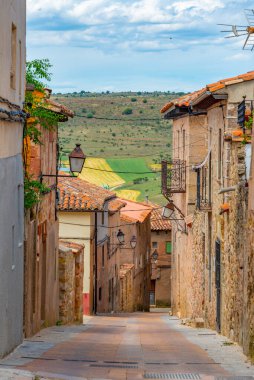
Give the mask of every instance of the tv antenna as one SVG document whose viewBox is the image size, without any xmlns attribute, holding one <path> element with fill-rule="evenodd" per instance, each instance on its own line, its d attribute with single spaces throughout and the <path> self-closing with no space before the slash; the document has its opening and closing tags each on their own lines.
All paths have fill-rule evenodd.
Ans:
<svg viewBox="0 0 254 380">
<path fill-rule="evenodd" d="M 226 38 L 232 38 L 244 36 L 247 36 L 245 42 L 243 46 L 243 50 L 249 50 L 253 51 L 254 49 L 254 10 L 252 9 L 245 9 L 244 11 L 247 21 L 249 25 L 245 26 L 236 25 L 222 24 L 217 24 L 220 25 L 230 27 L 230 29 L 228 30 L 223 30 L 220 32 L 225 33 L 229 33 L 231 34 L 225 37 Z"/>
</svg>

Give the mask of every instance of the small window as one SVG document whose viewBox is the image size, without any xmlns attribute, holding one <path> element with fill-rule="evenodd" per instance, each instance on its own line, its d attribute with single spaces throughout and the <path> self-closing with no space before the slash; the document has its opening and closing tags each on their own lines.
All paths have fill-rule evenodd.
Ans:
<svg viewBox="0 0 254 380">
<path fill-rule="evenodd" d="M 152 248 L 157 248 L 158 247 L 158 243 L 156 242 L 152 242 Z"/>
<path fill-rule="evenodd" d="M 172 246 L 171 242 L 166 242 L 166 252 L 167 254 L 171 254 L 172 252 Z"/>
<path fill-rule="evenodd" d="M 101 301 L 102 297 L 102 289 L 100 286 L 99 291 L 99 301 Z"/>
<path fill-rule="evenodd" d="M 104 225 L 104 210 L 101 215 L 102 225 Z"/>
</svg>

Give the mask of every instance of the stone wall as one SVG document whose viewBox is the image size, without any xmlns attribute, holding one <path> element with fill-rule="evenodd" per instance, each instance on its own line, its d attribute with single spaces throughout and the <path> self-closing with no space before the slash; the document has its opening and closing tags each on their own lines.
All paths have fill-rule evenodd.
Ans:
<svg viewBox="0 0 254 380">
<path fill-rule="evenodd" d="M 195 211 L 193 221 L 193 271 L 192 284 L 193 294 L 190 299 L 192 303 L 192 318 L 203 317 L 206 326 L 216 329 L 234 341 L 244 345 L 246 331 L 245 316 L 247 312 L 244 299 L 247 283 L 246 278 L 246 251 L 245 247 L 248 199 L 248 191 L 245 180 L 245 158 L 244 145 L 239 142 L 232 142 L 224 141 L 224 132 L 239 128 L 236 123 L 237 104 L 227 103 L 222 102 L 208 109 L 209 128 L 211 132 L 209 139 L 212 153 L 211 168 L 212 208 L 209 212 Z M 221 258 L 217 272 L 220 276 L 220 288 L 216 280 L 216 244 L 220 244 Z M 234 191 L 221 191 L 219 190 L 234 186 Z M 222 212 L 222 205 L 229 207 L 226 212 Z"/>
<path fill-rule="evenodd" d="M 134 301 L 133 296 L 134 298 L 134 265 L 132 264 L 124 264 L 126 265 L 121 265 L 120 274 L 120 310 L 118 311 L 125 312 L 133 312 L 134 310 Z"/>
<path fill-rule="evenodd" d="M 246 271 L 245 272 L 247 285 L 245 298 L 246 304 L 245 316 L 244 345 L 244 349 L 245 353 L 249 355 L 254 363 L 254 210 L 249 210 L 248 234 L 247 245 Z"/>
<path fill-rule="evenodd" d="M 61 241 L 59 248 L 59 317 L 62 323 L 66 324 L 74 322 L 78 322 L 82 323 L 83 313 L 82 305 L 83 305 L 82 293 L 83 287 L 83 256 L 84 254 L 83 249 L 84 247 L 80 245 Z"/>
<path fill-rule="evenodd" d="M 73 322 L 75 318 L 75 259 L 70 248 L 60 246 L 59 249 L 59 317 L 62 323 L 65 324 Z"/>
<path fill-rule="evenodd" d="M 206 115 L 192 116 L 187 116 L 179 118 L 173 121 L 173 159 L 180 159 L 185 161 L 186 165 L 186 192 L 172 195 L 175 204 L 182 212 L 186 219 L 192 219 L 196 203 L 196 174 L 192 169 L 192 165 L 202 162 L 205 158 L 207 154 L 207 119 Z M 194 279 L 200 275 L 198 271 L 196 271 L 197 259 L 193 251 L 192 244 L 193 238 L 197 238 L 196 233 L 194 234 L 192 230 L 192 223 L 188 224 L 186 233 L 182 232 L 179 227 L 179 223 L 184 226 L 184 222 L 177 223 L 172 220 L 172 266 L 171 287 L 172 307 L 173 313 L 183 318 L 190 317 L 199 314 L 202 307 L 198 306 L 199 299 L 194 298 L 194 293 L 196 297 L 199 290 L 193 290 L 190 285 L 194 283 Z M 197 229 L 198 233 L 201 231 Z M 193 270 L 195 273 L 193 277 Z"/>
</svg>

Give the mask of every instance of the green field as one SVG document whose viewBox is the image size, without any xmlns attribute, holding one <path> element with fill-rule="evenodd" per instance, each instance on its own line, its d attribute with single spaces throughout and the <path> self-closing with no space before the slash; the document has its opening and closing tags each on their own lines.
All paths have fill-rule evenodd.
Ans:
<svg viewBox="0 0 254 380">
<path fill-rule="evenodd" d="M 80 143 L 85 154 L 92 159 L 100 158 L 100 168 L 106 167 L 101 159 L 105 159 L 112 171 L 135 172 L 139 173 L 152 171 L 150 165 L 160 163 L 162 158 L 169 158 L 171 154 L 171 122 L 162 118 L 160 110 L 169 100 L 180 95 L 169 93 L 121 93 L 93 94 L 88 93 L 84 94 L 56 94 L 53 99 L 63 104 L 74 111 L 76 116 L 65 123 L 59 123 L 59 137 L 63 160 L 65 160 L 77 141 Z M 88 180 L 98 184 L 107 183 L 111 188 L 110 181 L 114 189 L 130 190 L 132 198 L 139 193 L 138 200 L 143 201 L 148 193 L 149 200 L 163 203 L 160 186 L 160 173 L 144 174 L 116 173 L 124 182 L 120 187 L 114 184 L 106 173 L 91 170 L 83 175 Z M 115 184 L 119 182 L 115 177 Z M 95 160 L 92 165 L 97 165 Z M 133 183 L 139 179 L 138 183 Z"/>
<path fill-rule="evenodd" d="M 114 159 L 107 159 L 107 161 L 111 168 L 116 172 L 120 171 L 123 172 L 134 172 L 132 173 L 119 173 L 118 175 L 122 177 L 126 182 L 131 182 L 136 179 L 139 178 L 150 178 L 154 178 L 154 173 L 150 174 L 146 172 L 151 172 L 151 169 L 148 167 L 144 158 L 116 158 Z M 140 173 L 141 174 L 136 174 L 136 173 Z"/>
<path fill-rule="evenodd" d="M 144 158 L 128 158 L 124 159 L 106 159 L 111 168 L 116 172 L 134 172 L 132 173 L 118 173 L 119 176 L 125 180 L 125 184 L 119 187 L 118 186 L 118 190 L 138 190 L 140 193 L 137 200 L 142 201 L 146 200 L 146 196 L 148 196 L 150 200 L 155 201 L 162 201 L 160 194 L 160 173 L 147 173 L 151 172 L 151 168 L 149 168 Z M 141 174 L 134 174 L 139 173 Z"/>
</svg>

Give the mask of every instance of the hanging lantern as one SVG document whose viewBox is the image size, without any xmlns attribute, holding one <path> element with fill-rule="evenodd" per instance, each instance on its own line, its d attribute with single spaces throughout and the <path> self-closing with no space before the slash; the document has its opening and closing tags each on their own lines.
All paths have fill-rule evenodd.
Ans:
<svg viewBox="0 0 254 380">
<path fill-rule="evenodd" d="M 175 207 L 174 206 L 173 201 L 170 201 L 167 205 L 163 207 L 162 212 L 162 217 L 166 219 L 170 219 L 173 216 Z"/>
<path fill-rule="evenodd" d="M 74 172 L 81 173 L 85 162 L 86 157 L 81 148 L 80 149 L 81 144 L 76 144 L 76 146 L 74 150 L 70 153 L 69 158 L 70 168 L 71 172 Z"/>
<path fill-rule="evenodd" d="M 133 235 L 130 241 L 130 244 L 133 249 L 135 249 L 135 248 L 137 244 L 137 239 L 135 235 Z"/>
<path fill-rule="evenodd" d="M 125 235 L 121 230 L 120 228 L 117 234 L 117 237 L 120 244 L 124 244 L 124 241 Z"/>
</svg>

